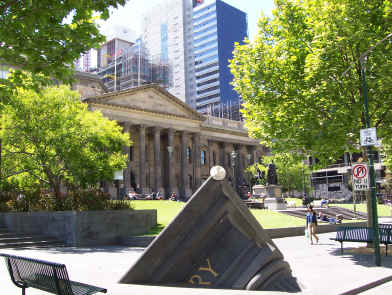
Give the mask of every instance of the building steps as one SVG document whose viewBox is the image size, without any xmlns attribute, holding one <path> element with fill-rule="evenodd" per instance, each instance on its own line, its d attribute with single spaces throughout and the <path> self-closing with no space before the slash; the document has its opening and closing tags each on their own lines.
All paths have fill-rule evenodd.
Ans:
<svg viewBox="0 0 392 295">
<path fill-rule="evenodd" d="M 57 246 L 55 247 L 64 246 L 64 243 L 55 238 L 41 235 L 36 235 L 16 233 L 11 232 L 4 227 L 0 227 L 0 249 L 11 248 L 15 248 L 38 247 L 50 247 Z"/>
<path fill-rule="evenodd" d="M 155 236 L 132 236 L 122 240 L 124 241 L 120 243 L 124 246 L 133 247 L 146 247 L 157 237 Z"/>
</svg>

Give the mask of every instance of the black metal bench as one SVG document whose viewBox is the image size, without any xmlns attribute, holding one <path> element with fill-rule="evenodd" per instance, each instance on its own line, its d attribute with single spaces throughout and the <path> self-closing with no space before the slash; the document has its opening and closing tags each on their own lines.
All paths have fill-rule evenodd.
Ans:
<svg viewBox="0 0 392 295">
<path fill-rule="evenodd" d="M 331 238 L 329 239 L 337 241 L 341 243 L 341 252 L 343 255 L 343 242 L 363 242 L 372 243 L 374 234 L 373 228 L 363 227 L 353 227 L 339 227 L 336 234 L 336 238 Z M 379 224 L 379 240 L 380 244 L 384 244 L 386 247 L 386 256 L 388 249 L 388 244 L 392 244 L 392 225 L 386 224 Z"/>
<path fill-rule="evenodd" d="M 1 254 L 5 259 L 8 270 L 12 281 L 17 287 L 22 288 L 22 295 L 25 295 L 25 289 L 29 287 L 39 289 L 50 293 L 62 295 L 83 295 L 94 294 L 99 292 L 106 293 L 106 289 L 69 280 L 68 274 L 65 265 L 41 260 L 5 254 Z"/>
</svg>

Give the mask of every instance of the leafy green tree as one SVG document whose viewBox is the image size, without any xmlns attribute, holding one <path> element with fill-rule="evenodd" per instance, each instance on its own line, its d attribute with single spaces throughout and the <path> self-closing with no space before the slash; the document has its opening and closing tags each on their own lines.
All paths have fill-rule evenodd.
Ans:
<svg viewBox="0 0 392 295">
<path fill-rule="evenodd" d="M 378 136 L 386 143 L 392 141 L 392 111 L 391 104 L 392 82 L 392 43 L 390 39 L 372 48 L 379 41 L 387 37 L 392 31 L 391 1 L 381 0 L 368 1 L 356 0 L 275 0 L 276 8 L 271 19 L 262 15 L 258 23 L 259 31 L 254 41 L 236 46 L 231 66 L 234 77 L 233 85 L 244 101 L 243 113 L 251 135 L 272 148 L 276 153 L 289 152 L 311 155 L 319 159 L 321 164 L 338 159 L 348 149 L 352 152 L 358 150 L 359 138 L 359 130 L 365 127 L 365 120 L 360 67 L 360 56 L 367 51 L 366 74 L 369 92 L 369 103 L 372 125 L 376 127 Z"/>
<path fill-rule="evenodd" d="M 31 87 L 37 90 L 52 83 L 53 79 L 67 83 L 72 81 L 73 65 L 74 60 L 90 49 L 98 47 L 106 38 L 99 31 L 95 19 L 105 19 L 109 18 L 109 8 L 116 8 L 120 5 L 124 5 L 127 0 L 69 0 L 65 1 L 41 0 L 0 0 L 0 65 L 5 64 L 14 70 L 8 79 L 0 79 L 0 106 L 8 101 L 13 89 L 26 86 L 25 81 L 30 80 Z"/>
<path fill-rule="evenodd" d="M 70 0 L 64 1 L 42 0 L 1 0 L 0 5 L 0 62 L 4 62 L 13 67 L 25 70 L 32 73 L 40 73 L 64 81 L 65 78 L 70 77 L 70 66 L 77 57 L 91 48 L 95 48 L 104 41 L 104 36 L 100 34 L 96 24 L 94 20 L 98 18 L 105 19 L 109 18 L 109 8 L 125 4 L 127 0 Z"/>
<path fill-rule="evenodd" d="M 266 185 L 267 167 L 264 165 L 259 163 L 255 163 L 255 164 L 248 166 L 245 170 L 245 172 L 250 180 L 250 185 L 252 186 L 258 184 L 262 185 Z M 262 172 L 264 176 L 264 178 L 262 178 L 262 177 Z"/>
<path fill-rule="evenodd" d="M 90 112 L 86 104 L 79 101 L 81 95 L 65 86 L 47 88 L 38 93 L 32 90 L 18 89 L 17 96 L 13 96 L 10 103 L 5 108 L 1 123 L 2 127 L 1 134 L 3 154 L 2 179 L 9 183 L 17 183 L 24 188 L 48 187 L 58 196 L 62 185 L 72 188 L 84 188 L 95 184 L 101 180 L 112 180 L 114 171 L 125 167 L 126 159 L 123 153 L 123 147 L 131 144 L 129 135 L 122 133 L 122 129 L 115 121 L 111 121 L 98 112 Z"/>
</svg>

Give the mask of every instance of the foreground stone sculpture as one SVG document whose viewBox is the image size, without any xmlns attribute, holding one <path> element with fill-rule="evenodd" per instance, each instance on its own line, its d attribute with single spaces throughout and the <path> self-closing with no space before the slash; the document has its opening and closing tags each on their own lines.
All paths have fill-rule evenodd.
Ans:
<svg viewBox="0 0 392 295">
<path fill-rule="evenodd" d="M 223 168 L 212 167 L 215 169 L 214 177 L 210 176 L 194 194 L 180 213 L 150 245 L 139 259 L 123 277 L 119 283 L 132 284 L 171 285 L 169 286 L 234 289 L 284 291 L 290 292 L 301 291 L 298 283 L 292 275 L 289 265 L 283 260 L 283 256 L 245 205 L 224 177 Z"/>
</svg>

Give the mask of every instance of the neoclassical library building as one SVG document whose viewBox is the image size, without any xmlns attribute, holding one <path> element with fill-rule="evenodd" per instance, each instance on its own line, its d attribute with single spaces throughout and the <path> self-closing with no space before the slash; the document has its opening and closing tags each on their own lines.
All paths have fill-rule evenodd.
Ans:
<svg viewBox="0 0 392 295">
<path fill-rule="evenodd" d="M 166 197 L 173 192 L 183 198 L 189 198 L 209 175 L 210 170 L 214 165 L 219 165 L 225 168 L 228 180 L 239 185 L 246 185 L 250 179 L 243 170 L 248 166 L 259 160 L 267 150 L 254 139 L 250 138 L 242 122 L 215 117 L 202 115 L 162 88 L 157 85 L 147 85 L 116 92 L 106 93 L 100 80 L 94 75 L 79 72 L 76 76 L 77 82 L 72 87 L 81 93 L 82 97 L 92 111 L 99 111 L 105 116 L 118 122 L 123 128 L 124 132 L 128 132 L 133 143 L 131 147 L 124 147 L 124 151 L 128 156 L 127 168 L 123 172 L 123 179 L 121 185 L 125 192 L 134 192 L 144 194 L 158 191 Z M 114 197 L 115 191 L 114 183 L 107 183 L 106 187 Z"/>
</svg>

